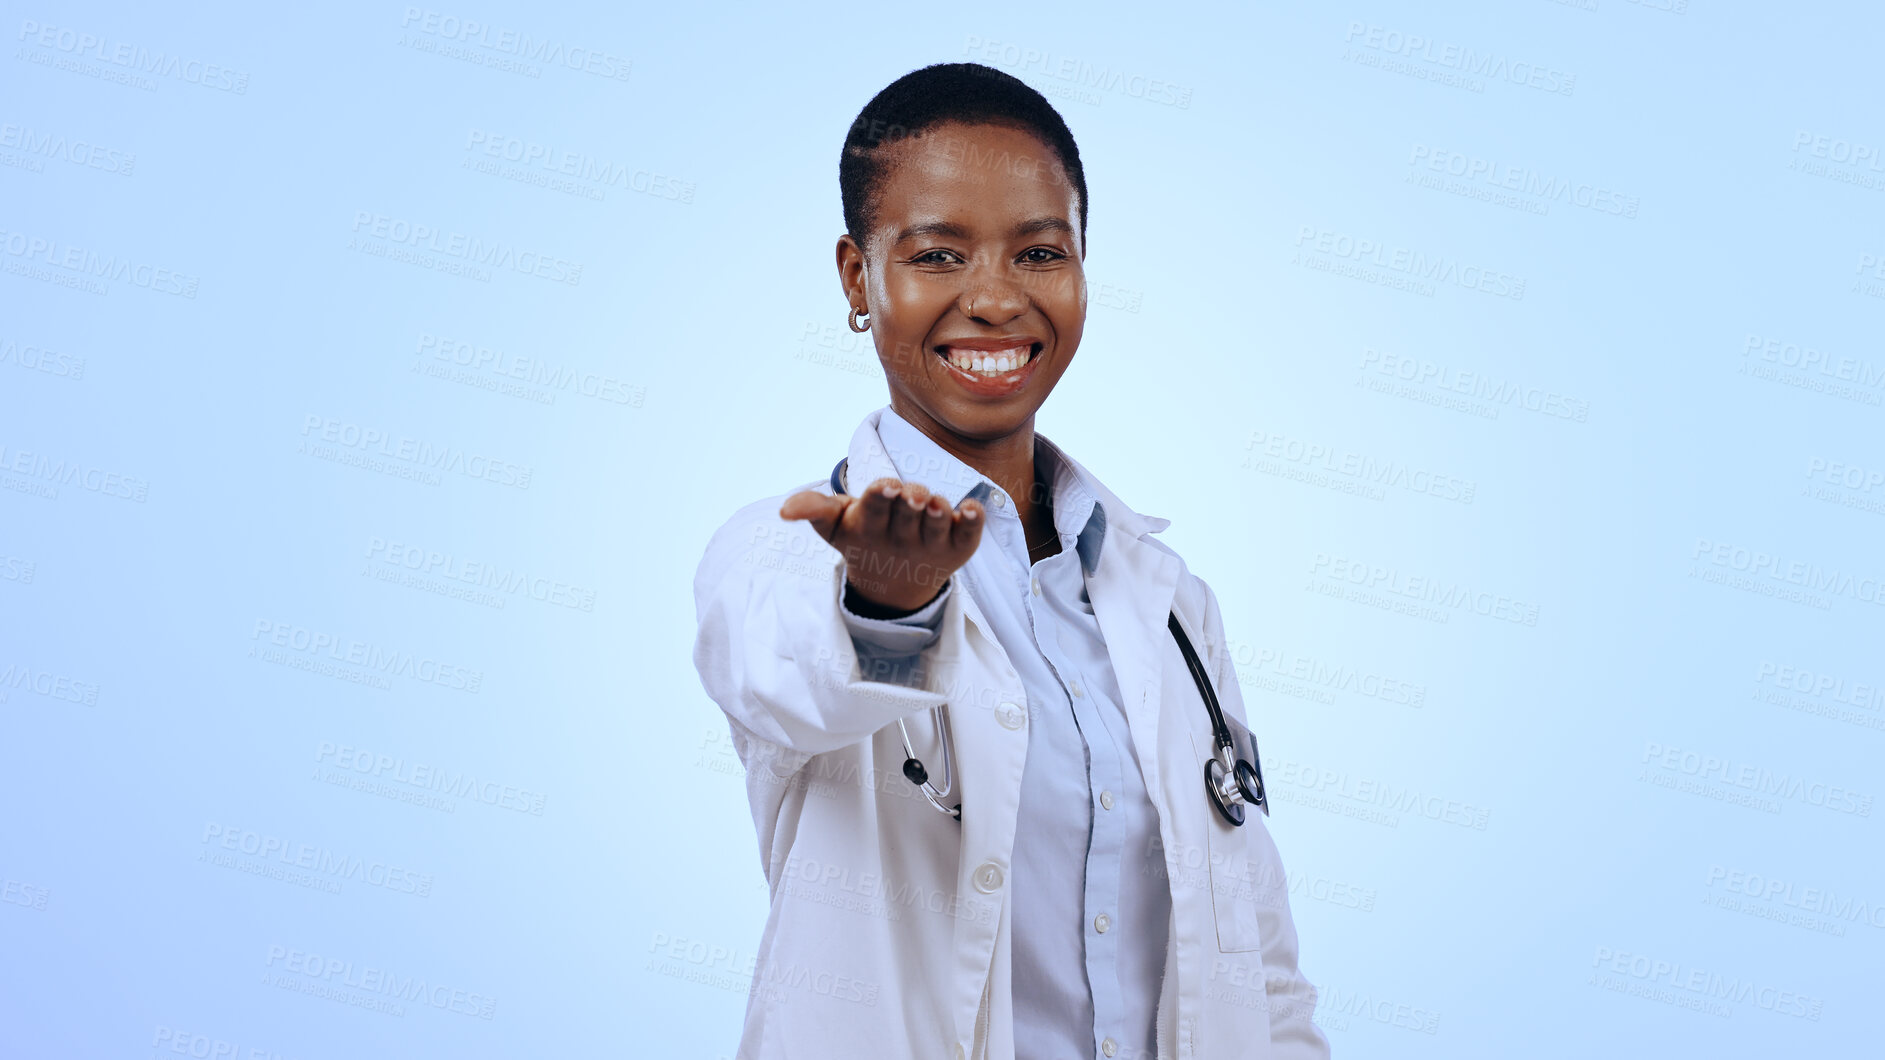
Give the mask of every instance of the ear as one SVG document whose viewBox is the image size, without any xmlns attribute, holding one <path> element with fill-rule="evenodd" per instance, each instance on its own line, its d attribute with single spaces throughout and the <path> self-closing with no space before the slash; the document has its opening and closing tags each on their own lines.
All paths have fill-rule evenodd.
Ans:
<svg viewBox="0 0 1885 1060">
<path fill-rule="evenodd" d="M 863 251 L 849 233 L 839 237 L 836 248 L 836 260 L 841 286 L 849 308 L 868 309 L 865 279 L 865 261 Z"/>
</svg>

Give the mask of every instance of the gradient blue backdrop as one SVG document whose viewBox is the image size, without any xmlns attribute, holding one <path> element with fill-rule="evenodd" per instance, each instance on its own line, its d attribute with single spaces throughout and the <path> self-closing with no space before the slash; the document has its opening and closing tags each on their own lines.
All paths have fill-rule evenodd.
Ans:
<svg viewBox="0 0 1885 1060">
<path fill-rule="evenodd" d="M 862 103 L 891 79 L 930 61 L 986 61 L 1046 91 L 1079 139 L 1091 189 L 1090 312 L 1082 353 L 1037 422 L 1138 508 L 1174 520 L 1165 536 L 1218 591 L 1263 754 L 1318 1016 L 1340 1057 L 1875 1056 L 1885 915 L 1878 794 L 1885 785 L 1885 433 L 1885 128 L 1878 122 L 1878 10 L 1681 0 L 1437 4 L 952 6 L 925 16 L 890 7 L 338 4 L 274 14 L 250 5 L 8 4 L 0 88 L 0 1053 L 10 1057 L 730 1057 L 766 900 L 736 758 L 691 666 L 692 574 L 710 532 L 743 503 L 823 477 L 885 391 L 874 355 L 847 331 L 833 263 L 838 145 Z"/>
</svg>

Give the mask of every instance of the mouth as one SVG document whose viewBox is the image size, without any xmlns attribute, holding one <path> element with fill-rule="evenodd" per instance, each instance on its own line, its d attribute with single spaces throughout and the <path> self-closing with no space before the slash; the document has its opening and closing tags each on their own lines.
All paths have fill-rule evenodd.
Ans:
<svg viewBox="0 0 1885 1060">
<path fill-rule="evenodd" d="M 1018 388 L 1031 373 L 1044 348 L 1044 343 L 1027 337 L 1010 339 L 986 340 L 938 345 L 932 350 L 950 369 L 950 375 L 972 391 L 987 394 L 1009 393 Z"/>
</svg>

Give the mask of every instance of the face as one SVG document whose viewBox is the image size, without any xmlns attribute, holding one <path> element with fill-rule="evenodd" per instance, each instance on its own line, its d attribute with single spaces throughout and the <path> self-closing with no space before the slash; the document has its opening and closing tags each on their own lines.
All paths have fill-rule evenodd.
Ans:
<svg viewBox="0 0 1885 1060">
<path fill-rule="evenodd" d="M 875 225 L 860 248 L 848 234 L 838 241 L 839 272 L 849 305 L 867 307 L 875 344 L 889 382 L 892 409 L 937 441 L 993 442 L 1026 428 L 1075 355 L 1083 331 L 1087 297 L 1076 190 L 1062 177 L 1055 151 L 1029 133 L 1001 126 L 946 123 L 883 149 L 888 175 L 876 203 Z"/>
</svg>

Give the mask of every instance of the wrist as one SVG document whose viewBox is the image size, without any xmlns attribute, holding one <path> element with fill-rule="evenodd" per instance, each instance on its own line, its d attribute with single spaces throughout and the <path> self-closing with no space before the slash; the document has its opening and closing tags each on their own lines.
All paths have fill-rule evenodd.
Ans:
<svg viewBox="0 0 1885 1060">
<path fill-rule="evenodd" d="M 876 601 L 864 595 L 847 579 L 845 583 L 843 599 L 844 606 L 854 614 L 862 618 L 891 620 L 906 617 L 928 606 L 941 594 L 941 588 L 913 606 L 902 607 Z"/>
</svg>

